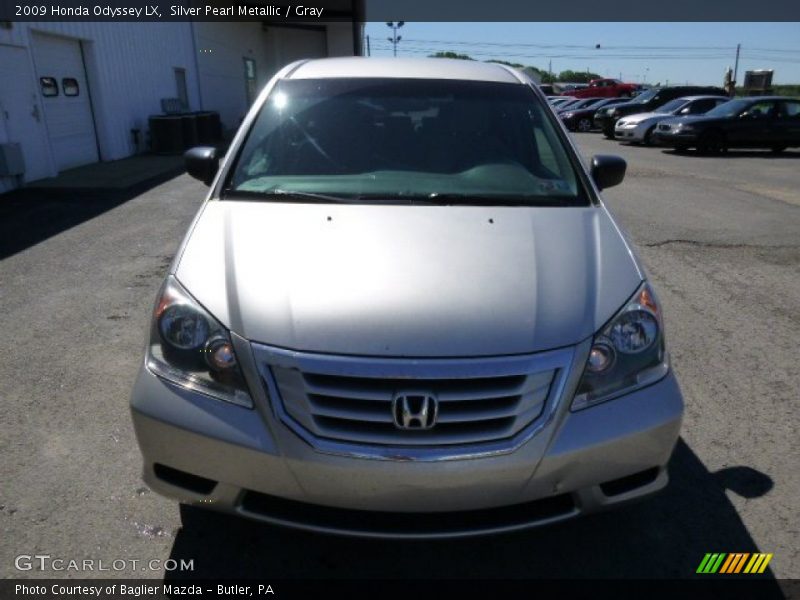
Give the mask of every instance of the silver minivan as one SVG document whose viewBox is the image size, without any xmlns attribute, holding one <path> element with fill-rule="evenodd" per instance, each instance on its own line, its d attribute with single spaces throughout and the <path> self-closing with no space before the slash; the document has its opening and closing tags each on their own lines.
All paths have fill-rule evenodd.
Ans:
<svg viewBox="0 0 800 600">
<path fill-rule="evenodd" d="M 636 253 L 602 202 L 599 190 L 622 182 L 626 165 L 620 158 L 596 155 L 586 167 L 540 91 L 519 72 L 502 65 L 461 60 L 337 58 L 297 62 L 282 69 L 262 91 L 223 158 L 213 147 L 189 150 L 186 169 L 211 189 L 182 243 L 155 302 L 144 359 L 131 398 L 133 422 L 144 459 L 144 479 L 155 491 L 183 502 L 279 524 L 332 533 L 385 537 L 446 537 L 499 532 L 550 523 L 614 506 L 656 492 L 667 484 L 666 467 L 679 433 L 684 404 L 665 347 L 662 307 Z"/>
</svg>

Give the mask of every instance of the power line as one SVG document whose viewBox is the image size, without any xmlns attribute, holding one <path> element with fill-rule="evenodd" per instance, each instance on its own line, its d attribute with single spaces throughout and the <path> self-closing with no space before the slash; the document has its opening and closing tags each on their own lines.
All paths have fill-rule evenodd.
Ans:
<svg viewBox="0 0 800 600">
<path fill-rule="evenodd" d="M 580 45 L 562 44 L 523 43 L 507 42 L 466 41 L 460 40 L 439 40 L 406 38 L 407 42 L 473 46 L 523 47 L 550 49 L 579 49 L 586 50 L 590 49 L 603 51 L 604 49 L 619 50 L 692 50 L 696 51 L 701 50 L 721 50 L 730 51 L 735 50 L 735 45 L 727 46 L 661 46 L 615 45 L 611 46 L 601 45 L 598 49 L 597 44 L 584 44 Z"/>
<path fill-rule="evenodd" d="M 639 60 L 700 60 L 721 59 L 730 58 L 730 54 L 699 54 L 683 55 L 661 54 L 640 54 L 636 55 L 618 54 L 573 54 L 509 52 L 477 51 L 469 51 L 470 56 L 502 58 L 545 59 L 605 60 L 612 59 Z M 437 52 L 446 52 L 440 47 L 409 46 L 404 46 L 406 52 L 415 53 L 426 53 L 433 54 Z M 388 49 L 392 46 L 375 44 L 376 48 Z"/>
</svg>

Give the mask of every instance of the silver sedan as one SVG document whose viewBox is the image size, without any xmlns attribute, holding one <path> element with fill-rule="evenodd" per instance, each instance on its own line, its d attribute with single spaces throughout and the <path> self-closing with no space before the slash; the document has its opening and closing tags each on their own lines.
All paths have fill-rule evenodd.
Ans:
<svg viewBox="0 0 800 600">
<path fill-rule="evenodd" d="M 719 96 L 687 96 L 670 101 L 654 111 L 645 113 L 638 113 L 623 117 L 616 122 L 614 134 L 616 139 L 623 142 L 642 143 L 648 145 L 654 143 L 654 133 L 658 123 L 663 120 L 678 117 L 698 115 L 703 114 L 720 104 L 728 101 L 729 97 Z"/>
</svg>

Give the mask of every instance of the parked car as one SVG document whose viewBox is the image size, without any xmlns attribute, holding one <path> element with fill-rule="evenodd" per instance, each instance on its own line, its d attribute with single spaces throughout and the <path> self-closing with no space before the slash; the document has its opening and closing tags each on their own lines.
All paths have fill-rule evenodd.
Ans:
<svg viewBox="0 0 800 600">
<path fill-rule="evenodd" d="M 580 103 L 584 100 L 568 96 L 564 97 L 568 99 L 565 102 L 561 103 L 554 108 L 557 112 L 567 107 L 574 106 L 578 105 Z"/>
<path fill-rule="evenodd" d="M 555 108 L 556 112 L 559 113 L 566 110 L 574 110 L 597 105 L 604 98 L 578 98 L 569 103 L 565 103 Z"/>
<path fill-rule="evenodd" d="M 665 350 L 663 309 L 634 250 L 601 200 L 600 190 L 621 183 L 627 166 L 619 157 L 597 156 L 585 167 L 540 91 L 517 71 L 504 65 L 460 60 L 336 58 L 295 62 L 278 72 L 255 101 L 224 159 L 211 147 L 187 152 L 188 173 L 210 185 L 209 194 L 185 237 L 155 302 L 146 350 L 132 394 L 132 419 L 143 456 L 145 481 L 155 490 L 182 502 L 278 524 L 341 534 L 398 537 L 453 536 L 520 529 L 611 508 L 655 492 L 667 485 L 667 464 L 679 434 L 684 403 Z"/>
<path fill-rule="evenodd" d="M 584 83 L 564 82 L 558 82 L 553 85 L 562 93 L 569 91 L 584 89 L 588 87 L 588 84 Z"/>
<path fill-rule="evenodd" d="M 618 120 L 615 125 L 615 137 L 622 141 L 649 145 L 653 143 L 653 134 L 659 122 L 674 117 L 683 117 L 703 114 L 715 107 L 731 99 L 726 96 L 689 96 L 671 100 L 652 112 L 629 115 Z"/>
<path fill-rule="evenodd" d="M 637 84 L 624 83 L 616 79 L 596 79 L 590 81 L 587 87 L 582 89 L 576 89 L 563 92 L 566 95 L 571 95 L 577 97 L 633 97 L 637 92 Z"/>
<path fill-rule="evenodd" d="M 800 147 L 800 99 L 774 96 L 734 99 L 722 104 L 702 115 L 661 121 L 656 131 L 656 137 L 659 142 L 682 151 L 693 146 L 702 152 L 714 154 L 723 152 L 730 148 L 768 148 L 778 153 L 789 147 Z"/>
<path fill-rule="evenodd" d="M 710 86 L 674 86 L 668 87 L 654 88 L 638 95 L 631 102 L 608 109 L 599 111 L 595 116 L 595 121 L 602 130 L 604 135 L 613 140 L 616 121 L 622 117 L 637 113 L 651 112 L 673 99 L 686 96 L 703 95 L 711 95 L 722 96 L 726 95 L 722 88 Z"/>
<path fill-rule="evenodd" d="M 563 103 L 570 102 L 574 102 L 575 100 L 574 98 L 565 96 L 548 96 L 547 98 L 549 103 L 554 107 L 556 107 Z"/>
<path fill-rule="evenodd" d="M 555 95 L 555 91 L 553 85 L 551 84 L 538 84 L 539 88 L 542 92 L 544 94 L 548 96 L 550 96 Z"/>
<path fill-rule="evenodd" d="M 635 84 L 635 89 L 633 95 L 634 97 L 640 95 L 640 94 L 653 88 L 653 86 L 649 84 L 637 84 L 636 86 Z"/>
<path fill-rule="evenodd" d="M 572 131 L 576 131 L 587 132 L 594 128 L 594 115 L 598 109 L 620 104 L 629 101 L 626 99 L 610 98 L 606 98 L 588 106 L 576 109 L 567 108 L 567 109 L 558 113 L 559 117 L 568 129 Z"/>
</svg>

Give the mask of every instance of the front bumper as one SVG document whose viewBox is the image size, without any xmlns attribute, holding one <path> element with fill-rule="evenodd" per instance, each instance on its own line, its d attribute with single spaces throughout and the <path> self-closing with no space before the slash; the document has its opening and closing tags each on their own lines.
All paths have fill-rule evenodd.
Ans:
<svg viewBox="0 0 800 600">
<path fill-rule="evenodd" d="M 157 492 L 180 501 L 283 525 L 331 533 L 384 537 L 448 537 L 502 532 L 545 524 L 604 509 L 656 492 L 667 484 L 666 466 L 678 436 L 684 406 L 673 373 L 651 386 L 574 414 L 568 410 L 575 378 L 551 424 L 524 445 L 506 454 L 446 461 L 379 460 L 326 454 L 313 449 L 267 410 L 249 409 L 221 402 L 165 382 L 142 367 L 132 397 L 132 419 L 144 459 L 144 480 Z"/>
<path fill-rule="evenodd" d="M 615 126 L 614 133 L 615 138 L 621 141 L 634 142 L 643 142 L 645 137 L 648 126 L 640 126 L 638 125 L 633 127 L 621 127 Z"/>
<path fill-rule="evenodd" d="M 691 132 L 676 132 L 670 131 L 668 132 L 657 130 L 653 134 L 654 139 L 658 144 L 662 145 L 675 147 L 680 146 L 688 146 L 697 145 L 698 137 L 697 133 Z"/>
</svg>

